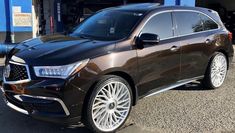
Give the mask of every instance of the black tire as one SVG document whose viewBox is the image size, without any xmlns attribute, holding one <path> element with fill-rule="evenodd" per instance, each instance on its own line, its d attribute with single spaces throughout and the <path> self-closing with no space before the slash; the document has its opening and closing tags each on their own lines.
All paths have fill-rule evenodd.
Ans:
<svg viewBox="0 0 235 133">
<path fill-rule="evenodd" d="M 102 77 L 96 84 L 94 87 L 94 88 L 87 100 L 88 101 L 87 104 L 85 111 L 84 123 L 88 128 L 89 129 L 93 132 L 98 133 L 111 133 L 116 132 L 119 128 L 123 126 L 123 125 L 127 119 L 132 108 L 133 102 L 133 96 L 131 88 L 128 82 L 124 79 L 118 76 L 110 75 L 109 75 Z M 130 102 L 130 106 L 129 111 L 125 119 L 121 125 L 115 129 L 111 131 L 103 131 L 98 128 L 94 122 L 92 116 L 92 108 L 95 98 L 103 86 L 104 86 L 110 82 L 111 81 L 115 81 L 123 83 L 128 89 L 130 96 L 131 101 Z"/>
<path fill-rule="evenodd" d="M 216 89 L 220 87 L 221 85 L 222 87 L 222 83 L 220 86 L 217 86 L 213 85 L 211 75 L 211 71 L 214 58 L 219 55 L 219 56 L 223 56 L 226 60 L 227 65 L 228 63 L 226 56 L 222 53 L 220 52 L 215 52 L 210 61 L 209 62 L 205 75 L 204 79 L 202 81 L 203 88 L 204 87 L 208 89 Z M 227 74 L 227 68 L 226 71 L 225 78 Z M 224 83 L 224 80 L 223 81 Z"/>
</svg>

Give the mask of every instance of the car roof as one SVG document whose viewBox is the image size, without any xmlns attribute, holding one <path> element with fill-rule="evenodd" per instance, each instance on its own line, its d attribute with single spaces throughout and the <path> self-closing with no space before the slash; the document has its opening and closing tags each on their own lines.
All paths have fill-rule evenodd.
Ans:
<svg viewBox="0 0 235 133">
<path fill-rule="evenodd" d="M 147 13 L 152 11 L 156 11 L 173 10 L 191 10 L 205 12 L 203 13 L 208 12 L 206 13 L 213 11 L 210 9 L 198 7 L 182 6 L 167 6 L 161 5 L 158 3 L 142 3 L 140 4 L 131 4 L 125 5 L 114 7 L 108 8 L 103 10 L 123 10 L 127 11 L 138 12 Z"/>
<path fill-rule="evenodd" d="M 139 4 L 130 4 L 116 7 L 116 9 L 123 10 L 127 10 L 142 11 L 147 11 L 155 9 L 159 7 L 161 5 L 158 3 L 143 3 Z"/>
<path fill-rule="evenodd" d="M 108 10 L 112 10 L 125 11 L 141 13 L 145 14 L 145 15 L 151 12 L 157 12 L 175 10 L 181 10 L 198 11 L 204 13 L 216 20 L 216 21 L 222 25 L 223 25 L 217 12 L 211 9 L 204 8 L 200 7 L 180 6 L 167 6 L 161 5 L 158 3 L 143 3 L 139 4 L 131 4 L 125 5 L 114 7 L 107 8 L 100 11 Z"/>
</svg>

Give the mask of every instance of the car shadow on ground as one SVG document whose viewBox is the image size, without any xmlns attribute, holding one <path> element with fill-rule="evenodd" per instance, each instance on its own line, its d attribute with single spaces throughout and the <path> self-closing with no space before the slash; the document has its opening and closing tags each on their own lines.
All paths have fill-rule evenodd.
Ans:
<svg viewBox="0 0 235 133">
<path fill-rule="evenodd" d="M 185 85 L 175 88 L 172 90 L 186 91 L 209 91 L 214 89 L 206 88 L 198 81 L 194 81 L 196 82 L 189 83 Z"/>
</svg>

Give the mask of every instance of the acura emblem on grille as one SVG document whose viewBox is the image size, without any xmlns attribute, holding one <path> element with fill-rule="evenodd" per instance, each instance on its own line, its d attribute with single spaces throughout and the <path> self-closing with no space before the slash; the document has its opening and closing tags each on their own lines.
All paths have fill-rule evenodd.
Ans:
<svg viewBox="0 0 235 133">
<path fill-rule="evenodd" d="M 10 65 L 7 65 L 4 70 L 4 77 L 9 78 L 11 69 Z"/>
</svg>

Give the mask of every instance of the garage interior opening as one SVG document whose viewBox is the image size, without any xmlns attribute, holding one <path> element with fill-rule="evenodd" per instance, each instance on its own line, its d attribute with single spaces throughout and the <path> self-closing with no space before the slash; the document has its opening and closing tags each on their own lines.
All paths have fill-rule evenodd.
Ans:
<svg viewBox="0 0 235 133">
<path fill-rule="evenodd" d="M 225 26 L 229 31 L 233 33 L 233 43 L 235 43 L 235 1 L 227 0 L 196 0 L 196 6 L 209 8 L 214 10 L 218 12 Z"/>
</svg>

